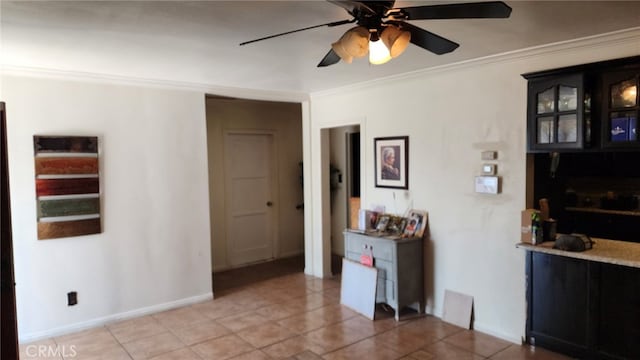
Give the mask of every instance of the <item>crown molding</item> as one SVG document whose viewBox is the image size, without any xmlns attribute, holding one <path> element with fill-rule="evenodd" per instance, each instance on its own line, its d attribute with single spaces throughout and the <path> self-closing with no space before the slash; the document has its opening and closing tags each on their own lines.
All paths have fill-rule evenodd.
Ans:
<svg viewBox="0 0 640 360">
<path fill-rule="evenodd" d="M 625 56 L 615 56 L 622 57 L 640 55 L 640 26 L 616 31 L 580 38 L 536 46 L 464 61 L 432 67 L 376 79 L 327 90 L 312 92 L 310 98 L 321 97 L 366 89 L 394 81 L 411 79 L 423 76 L 454 71 L 487 64 L 504 63 L 529 59 L 534 59 L 555 54 L 566 54 L 572 51 L 581 51 L 587 49 L 593 49 L 594 59 L 587 62 L 594 62 L 612 59 L 607 51 L 601 49 L 624 45 L 629 46 L 631 53 Z M 540 71 L 545 69 L 530 69 L 526 72 Z M 573 64 L 561 64 L 557 67 L 577 65 Z"/>
<path fill-rule="evenodd" d="M 209 95 L 256 100 L 290 102 L 300 102 L 307 101 L 309 97 L 308 93 L 262 90 L 220 86 L 210 84 L 153 79 L 85 72 L 17 66 L 3 64 L 0 70 L 1 75 L 65 80 L 72 81 L 119 85 L 147 87 L 172 90 L 200 92 Z"/>
<path fill-rule="evenodd" d="M 309 93 L 265 90 L 221 86 L 210 84 L 153 79 L 66 70 L 26 67 L 3 64 L 0 70 L 1 75 L 57 79 L 74 81 L 148 87 L 185 91 L 191 91 L 220 96 L 257 100 L 291 102 L 302 102 L 307 101 L 314 97 L 320 97 L 363 89 L 390 82 L 463 69 L 488 64 L 509 62 L 587 49 L 601 50 L 603 48 L 624 45 L 628 45 L 633 52 L 629 56 L 640 54 L 640 26 L 613 32 L 537 46 L 469 60 L 422 69 L 326 90 Z M 606 51 L 594 51 L 594 57 L 593 62 L 611 59 Z M 528 73 L 544 69 L 527 69 Z M 565 64 L 560 67 L 572 64 Z"/>
</svg>

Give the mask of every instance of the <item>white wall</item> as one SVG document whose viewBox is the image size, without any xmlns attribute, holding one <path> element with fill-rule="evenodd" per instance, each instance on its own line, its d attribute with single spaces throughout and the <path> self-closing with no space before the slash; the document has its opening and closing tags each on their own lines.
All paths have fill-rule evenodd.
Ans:
<svg viewBox="0 0 640 360">
<path fill-rule="evenodd" d="M 438 69 L 321 93 L 312 94 L 310 102 L 310 133 L 304 144 L 309 147 L 312 170 L 322 179 L 324 170 L 322 140 L 326 128 L 353 123 L 354 119 L 360 119 L 364 168 L 362 186 L 363 208 L 377 202 L 386 205 L 389 212 L 402 212 L 407 206 L 429 211 L 430 237 L 426 246 L 426 287 L 428 312 L 441 316 L 444 290 L 448 289 L 472 295 L 474 299 L 476 329 L 516 342 L 525 334 L 525 296 L 524 253 L 514 247 L 519 240 L 520 210 L 525 207 L 526 177 L 526 81 L 519 75 L 528 72 L 633 55 L 637 56 L 640 32 L 631 33 L 567 43 Z M 379 136 L 409 135 L 409 192 L 374 188 L 373 139 Z M 503 180 L 502 194 L 495 196 L 474 193 L 474 176 L 479 175 L 482 163 L 480 155 L 483 150 L 498 150 L 498 171 Z M 322 259 L 327 256 L 320 244 L 329 242 L 326 227 L 313 227 L 314 275 L 327 276 L 328 272 Z M 313 222 L 323 224 L 323 210 L 328 205 L 323 195 L 328 188 L 317 181 L 311 184 Z"/>
<path fill-rule="evenodd" d="M 139 87 L 8 76 L 2 76 L 3 98 L 7 104 L 8 136 L 19 335 L 22 342 L 98 325 L 108 321 L 160 310 L 211 298 L 208 187 L 204 93 L 166 90 Z M 42 241 L 37 240 L 33 148 L 34 134 L 46 135 L 94 135 L 99 136 L 101 196 L 103 233 L 94 235 Z M 78 306 L 67 307 L 65 294 L 70 291 L 78 291 Z"/>
<path fill-rule="evenodd" d="M 279 235 L 276 240 L 275 257 L 278 258 L 302 254 L 304 249 L 304 211 L 295 207 L 303 202 L 303 190 L 300 179 L 302 169 L 299 164 L 302 160 L 302 125 L 301 104 L 240 99 L 208 98 L 206 102 L 209 161 L 212 269 L 217 271 L 229 268 L 226 243 L 224 167 L 223 134 L 224 130 L 248 130 L 271 131 L 275 135 L 277 158 L 278 198 L 274 200 L 274 207 L 277 212 L 276 218 Z"/>
</svg>

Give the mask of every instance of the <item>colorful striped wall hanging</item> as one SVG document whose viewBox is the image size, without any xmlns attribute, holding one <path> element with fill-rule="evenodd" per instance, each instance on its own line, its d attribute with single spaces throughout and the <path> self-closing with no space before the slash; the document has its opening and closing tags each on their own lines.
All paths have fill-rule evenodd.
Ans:
<svg viewBox="0 0 640 360">
<path fill-rule="evenodd" d="M 34 140 L 36 195 L 37 204 L 38 236 L 39 240 L 95 234 L 101 232 L 100 189 L 99 183 L 98 137 L 71 136 L 39 136 L 35 135 Z"/>
</svg>

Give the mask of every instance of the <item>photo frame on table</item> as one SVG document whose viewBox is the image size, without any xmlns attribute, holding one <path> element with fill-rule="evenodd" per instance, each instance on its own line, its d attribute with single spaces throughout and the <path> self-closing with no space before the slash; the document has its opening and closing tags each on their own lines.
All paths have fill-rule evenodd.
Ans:
<svg viewBox="0 0 640 360">
<path fill-rule="evenodd" d="M 402 235 L 403 232 L 407 222 L 407 219 L 403 217 L 397 216 L 390 216 L 390 219 L 388 224 L 386 230 L 389 234 L 389 235 L 396 236 Z"/>
<path fill-rule="evenodd" d="M 384 232 L 386 231 L 388 226 L 391 219 L 389 215 L 381 215 L 380 217 L 379 215 L 378 221 L 376 225 L 376 231 L 380 232 Z"/>
<path fill-rule="evenodd" d="M 408 221 L 407 226 L 404 231 L 403 236 L 408 237 L 416 237 L 423 238 L 425 230 L 428 225 L 428 214 L 426 211 L 413 209 L 408 213 Z"/>
<path fill-rule="evenodd" d="M 386 188 L 408 189 L 408 136 L 400 136 L 396 137 L 386 137 L 374 138 L 374 151 L 375 187 Z"/>
</svg>

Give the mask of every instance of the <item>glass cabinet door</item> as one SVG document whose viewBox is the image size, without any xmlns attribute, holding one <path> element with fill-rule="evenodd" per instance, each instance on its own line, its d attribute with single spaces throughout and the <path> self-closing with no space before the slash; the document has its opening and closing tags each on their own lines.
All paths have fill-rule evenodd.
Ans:
<svg viewBox="0 0 640 360">
<path fill-rule="evenodd" d="M 554 117 L 541 117 L 537 119 L 538 144 L 548 144 L 553 143 L 555 137 L 554 134 Z"/>
<path fill-rule="evenodd" d="M 610 112 L 610 142 L 620 142 L 637 141 L 637 128 L 636 130 L 637 118 L 635 112 Z"/>
<path fill-rule="evenodd" d="M 540 114 L 550 113 L 554 112 L 555 106 L 555 88 L 551 87 L 537 94 L 537 113 Z"/>
<path fill-rule="evenodd" d="M 584 75 L 579 73 L 574 75 L 564 76 L 529 81 L 529 92 L 529 150 L 541 150 L 572 149 L 584 147 L 585 132 L 583 120 L 587 111 L 586 106 L 590 106 L 590 95 L 584 91 Z M 587 131 L 590 137 L 590 130 Z"/>
<path fill-rule="evenodd" d="M 576 114 L 568 114 L 566 115 L 560 115 L 558 118 L 558 136 L 557 141 L 560 143 L 575 143 L 577 140 L 578 129 L 577 116 Z"/>
<path fill-rule="evenodd" d="M 558 111 L 575 111 L 577 108 L 577 88 L 568 86 L 560 85 L 558 88 Z"/>
<path fill-rule="evenodd" d="M 632 107 L 637 106 L 637 85 L 635 79 L 631 78 L 611 85 L 610 90 L 611 108 Z"/>
<path fill-rule="evenodd" d="M 640 108 L 638 98 L 638 90 L 640 70 L 612 73 L 603 75 L 603 84 L 607 100 L 603 107 L 603 145 L 611 147 L 635 147 L 640 146 L 638 134 L 638 116 Z"/>
</svg>

